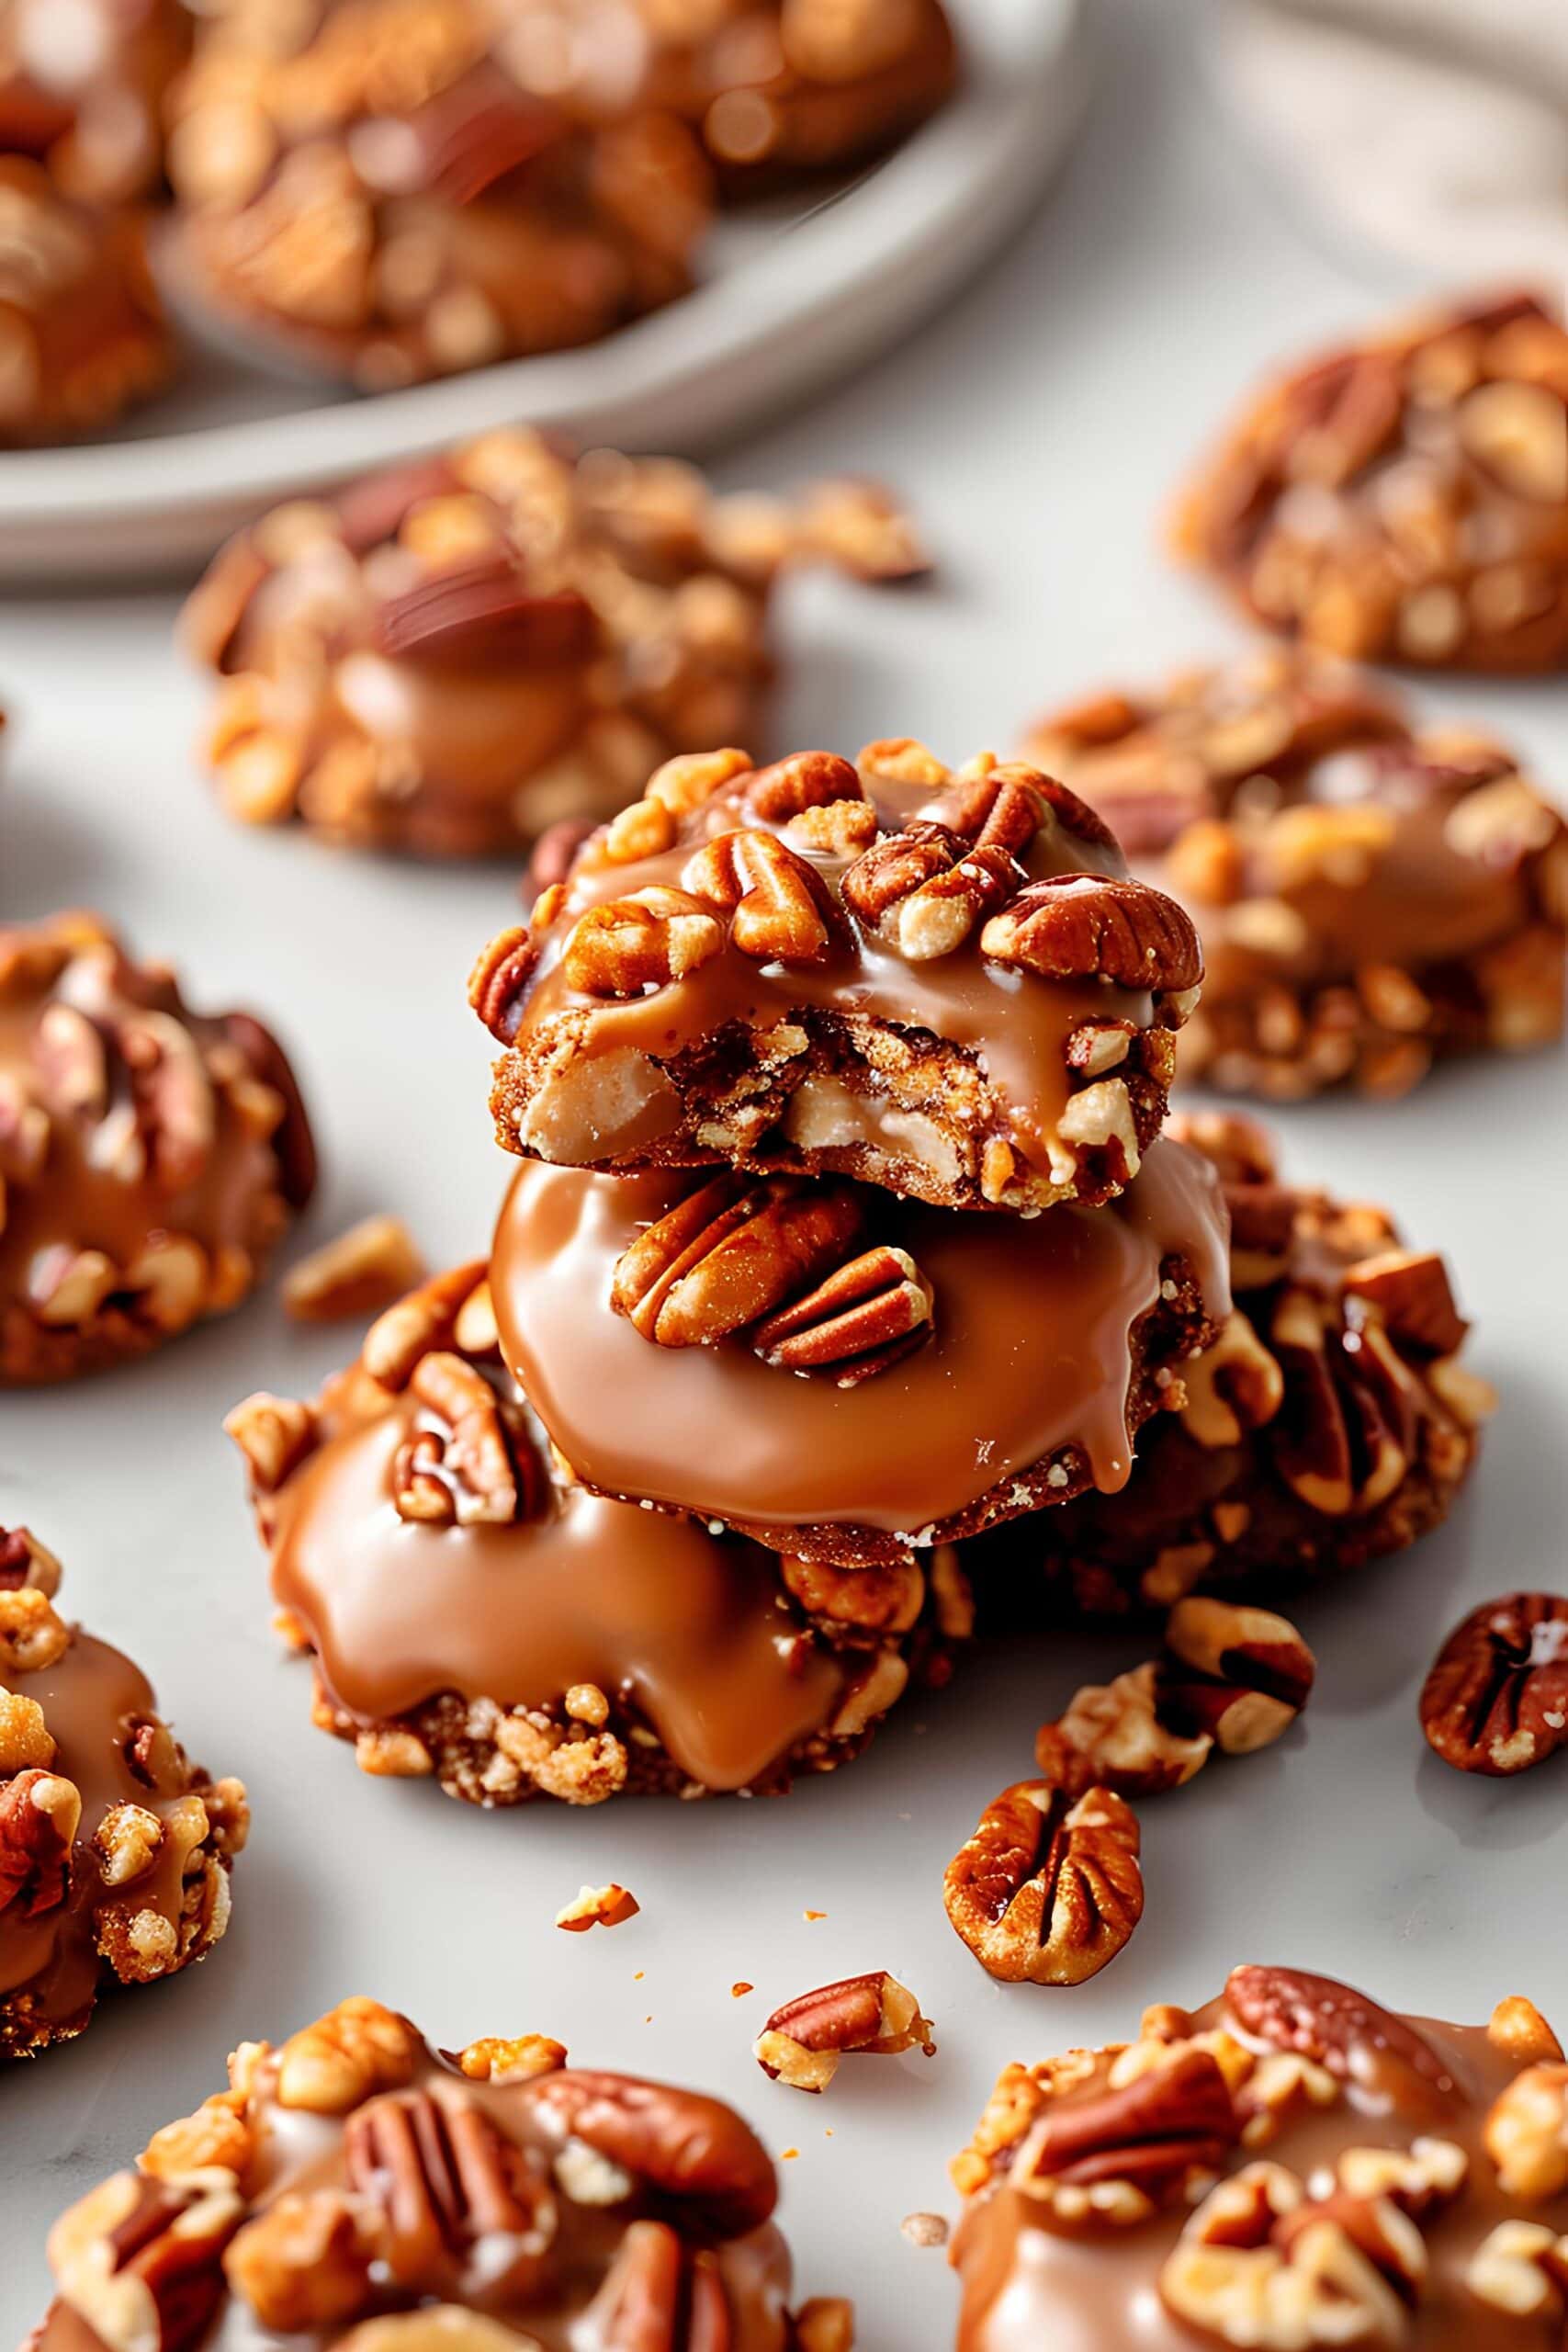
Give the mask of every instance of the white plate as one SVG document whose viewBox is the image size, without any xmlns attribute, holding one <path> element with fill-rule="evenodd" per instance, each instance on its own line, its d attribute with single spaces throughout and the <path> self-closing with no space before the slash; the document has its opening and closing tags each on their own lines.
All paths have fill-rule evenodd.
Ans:
<svg viewBox="0 0 1568 2352">
<path fill-rule="evenodd" d="M 197 354 L 187 383 L 102 445 L 0 456 L 0 579 L 137 574 L 205 559 L 221 536 L 265 503 L 522 417 L 634 449 L 695 450 L 785 404 L 874 354 L 939 303 L 1018 222 L 1063 153 L 1082 108 L 1082 0 L 960 0 L 965 77 L 958 96 L 897 153 L 850 187 L 802 212 L 768 211 L 725 225 L 714 242 L 708 277 L 692 295 L 651 318 L 583 350 L 518 360 L 410 390 L 358 400 L 262 375 L 211 349 Z"/>
</svg>

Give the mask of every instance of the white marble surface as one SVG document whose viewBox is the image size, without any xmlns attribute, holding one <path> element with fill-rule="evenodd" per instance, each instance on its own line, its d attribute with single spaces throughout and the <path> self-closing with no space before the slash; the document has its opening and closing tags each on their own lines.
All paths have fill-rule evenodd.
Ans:
<svg viewBox="0 0 1568 2352">
<path fill-rule="evenodd" d="M 476 1815 L 424 1787 L 370 1782 L 306 1722 L 306 1675 L 276 1655 L 261 1570 L 219 1413 L 254 1385 L 305 1389 L 345 1351 L 344 1339 L 291 1331 L 270 1298 L 118 1378 L 0 1405 L 0 1521 L 26 1518 L 64 1555 L 71 1607 L 144 1661 L 195 1754 L 249 1781 L 257 1815 L 227 1946 L 188 1979 L 107 2005 L 87 2038 L 0 2086 L 0 2343 L 20 2335 L 44 2299 L 43 2228 L 61 2205 L 216 2084 L 237 2037 L 286 2030 L 350 1988 L 404 2006 L 440 2040 L 541 2029 L 585 2061 L 686 2077 L 732 2096 L 780 2153 L 802 2288 L 856 2296 L 864 2352 L 940 2352 L 955 2297 L 942 2257 L 900 2239 L 904 2213 L 949 2204 L 943 2171 L 1003 2060 L 1124 2032 L 1151 1998 L 1201 1998 L 1240 1957 L 1286 1959 L 1350 1976 L 1395 2005 L 1474 2018 L 1516 1988 L 1568 2018 L 1566 1763 L 1515 1785 L 1464 1781 L 1426 1756 L 1414 1718 L 1418 1679 L 1442 1631 L 1488 1593 L 1562 1579 L 1563 1066 L 1551 1058 L 1450 1073 L 1394 1111 L 1333 1102 L 1285 1121 L 1291 1169 L 1393 1202 L 1414 1237 L 1450 1250 L 1478 1331 L 1473 1356 L 1506 1397 L 1473 1493 L 1451 1523 L 1413 1555 L 1305 1608 L 1323 1672 L 1310 1717 L 1282 1746 L 1147 1810 L 1145 1923 L 1112 1971 L 1073 1995 L 991 1985 L 944 1923 L 940 1872 L 989 1795 L 1030 1770 L 1032 1728 L 1083 1679 L 1134 1658 L 1087 1641 L 975 1660 L 939 1703 L 912 1703 L 854 1770 L 774 1803 Z M 786 482 L 820 465 L 876 469 L 916 490 L 942 563 L 938 585 L 883 598 L 825 585 L 793 600 L 796 661 L 780 738 L 852 747 L 873 734 L 916 732 L 954 755 L 1010 738 L 1037 702 L 1114 673 L 1146 674 L 1235 640 L 1201 590 L 1162 567 L 1152 526 L 1178 468 L 1238 385 L 1272 355 L 1359 320 L 1406 289 L 1335 253 L 1290 215 L 1200 81 L 1198 18 L 1153 0 L 1101 0 L 1100 94 L 1077 163 L 1027 233 L 937 327 L 726 464 L 730 481 Z M 329 1167 L 312 1238 L 387 1204 L 404 1209 L 434 1261 L 479 1247 L 504 1177 L 482 1109 L 486 1042 L 460 1001 L 469 955 L 511 904 L 506 873 L 422 873 L 231 831 L 211 805 L 187 752 L 202 696 L 169 650 L 170 600 L 155 595 L 0 605 L 0 679 L 20 718 L 0 813 L 0 910 L 100 901 L 213 1003 L 254 1002 L 297 1049 Z M 760 2076 L 748 2042 L 773 2002 L 831 1976 L 885 1964 L 912 1983 L 941 2029 L 939 2057 L 846 2066 L 827 2098 L 808 2102 Z M 1434 692 L 1428 705 L 1506 723 L 1554 778 L 1568 779 L 1568 694 L 1562 686 Z M 549 1922 L 581 1880 L 631 1883 L 643 1914 L 624 1928 L 569 1941 Z"/>
</svg>

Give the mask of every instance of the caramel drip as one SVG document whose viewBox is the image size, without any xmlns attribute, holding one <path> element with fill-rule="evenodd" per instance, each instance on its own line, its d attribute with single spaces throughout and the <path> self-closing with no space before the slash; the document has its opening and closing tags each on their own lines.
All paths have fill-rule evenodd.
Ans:
<svg viewBox="0 0 1568 2352">
<path fill-rule="evenodd" d="M 1568 2196 L 1529 2209 L 1503 2199 L 1480 2136 L 1489 2107 L 1517 2071 L 1491 2044 L 1484 2030 L 1409 2019 L 1454 2077 L 1451 2097 L 1419 2083 L 1407 2069 L 1370 2045 L 1357 2052 L 1351 2077 L 1335 2106 L 1295 2115 L 1274 2141 L 1256 2154 L 1307 2179 L 1353 2147 L 1406 2147 L 1419 2134 L 1452 2141 L 1466 2150 L 1471 2168 L 1465 2190 L 1423 2231 L 1430 2267 L 1410 2329 L 1410 2352 L 1521 2352 L 1530 2332 L 1519 2320 L 1471 2296 L 1463 2278 L 1472 2256 L 1497 2223 L 1518 2214 L 1568 2231 Z M 957 2352 L 1193 2352 L 1194 2333 L 1168 2314 L 1157 2293 L 1158 2274 L 1186 2216 L 1181 2211 L 1163 2213 L 1141 2226 L 1079 2234 L 1042 2225 L 1043 2205 L 1004 2179 L 966 2211 L 953 2241 L 952 2257 L 964 2282 Z M 1222 2025 L 1247 2041 L 1221 2001 L 1196 2014 L 1196 2031 Z"/>
<path fill-rule="evenodd" d="M 911 1534 L 966 1508 L 1009 1472 L 1031 1466 L 1073 1441 L 1085 1447 L 1097 1486 L 1112 1492 L 1125 1484 L 1133 1457 L 1125 1416 L 1135 1322 L 1159 1300 L 1162 1261 L 1185 1254 L 1213 1316 L 1229 1306 L 1225 1217 L 1213 1170 L 1184 1145 L 1157 1141 L 1128 1191 L 1102 1209 L 1059 1206 L 1031 1219 L 937 1209 L 865 1187 L 876 1237 L 910 1251 L 935 1292 L 934 1338 L 919 1351 L 852 1390 L 768 1368 L 739 1340 L 715 1348 L 666 1349 L 651 1344 L 609 1306 L 614 1266 L 626 1245 L 679 1198 L 688 1180 L 662 1173 L 619 1179 L 529 1164 L 516 1177 L 498 1225 L 491 1281 L 504 1354 L 552 1435 L 582 1476 L 611 1492 L 682 1506 L 703 1516 L 788 1524 L 835 1521 Z"/>
<path fill-rule="evenodd" d="M 400 1518 L 393 1501 L 393 1457 L 418 1415 L 406 1398 L 378 1422 L 333 1436 L 294 1475 L 278 1501 L 273 1577 L 275 1595 L 307 1623 L 332 1693 L 350 1713 L 377 1723 L 448 1690 L 508 1705 L 549 1706 L 578 1682 L 626 1697 L 648 1721 L 680 1770 L 710 1789 L 739 1789 L 830 1719 L 845 1683 L 838 1663 L 798 1641 L 772 1556 L 748 1543 L 717 1541 L 691 1521 L 569 1491 L 542 1521 L 440 1529 Z"/>
<path fill-rule="evenodd" d="M 931 1033 L 975 1056 L 1005 1102 L 1020 1152 L 1043 1169 L 1071 1091 L 1065 1048 L 1073 1031 L 1090 1019 L 1150 1026 L 1152 998 L 1092 977 L 1072 981 L 1046 980 L 981 956 L 977 931 L 951 954 L 927 961 L 910 961 L 840 911 L 840 936 L 820 962 L 761 963 L 739 950 L 728 931 L 721 950 L 687 976 L 624 1003 L 586 995 L 567 984 L 561 954 L 578 916 L 592 906 L 654 887 L 679 888 L 682 870 L 703 840 L 741 824 L 778 833 L 816 870 L 836 902 L 852 860 L 806 847 L 720 792 L 677 848 L 637 862 L 583 869 L 573 877 L 565 907 L 547 934 L 517 1042 L 524 1047 L 546 1023 L 575 1011 L 593 1013 L 586 1052 L 670 1059 L 735 1021 L 767 1029 L 802 1010 L 867 1017 Z M 1066 872 L 1122 873 L 1121 852 L 1067 834 L 1054 823 L 1043 827 L 1022 861 L 1031 879 Z M 874 797 L 886 825 L 908 822 L 931 793 L 876 780 Z M 606 1131 L 604 1152 L 655 1139 L 645 1128 L 625 1138 Z M 666 1128 L 676 1125 L 676 1105 L 667 1104 Z"/>
<path fill-rule="evenodd" d="M 12 1688 L 39 1704 L 57 1749 L 51 1769 L 75 1784 L 83 1804 L 70 1892 L 63 1906 L 28 1921 L 0 1911 L 0 1994 L 27 1993 L 41 2019 L 62 2023 L 91 2005 L 98 1974 L 94 1913 L 106 1893 L 89 1841 L 109 1808 L 126 1802 L 152 1808 L 182 1792 L 181 1787 L 151 1790 L 128 1769 L 123 1745 L 135 1721 L 154 1714 L 154 1694 L 142 1673 L 118 1650 L 77 1630 L 63 1656 L 50 1668 L 12 1678 Z M 137 1885 L 138 1899 L 172 1919 L 177 1918 L 180 1894 L 171 1856 Z"/>
<path fill-rule="evenodd" d="M 271 1145 L 244 1129 L 222 1088 L 214 1088 L 216 1135 L 213 1149 L 197 1182 L 174 1195 L 157 1182 L 151 1166 L 130 1182 L 93 1162 L 88 1153 L 94 1127 L 71 1111 L 52 1107 L 35 1064 L 32 1040 L 46 999 L 41 993 L 29 1003 L 0 1005 L 0 1075 L 17 1080 L 25 1101 L 39 1102 L 51 1113 L 47 1159 L 36 1182 L 9 1182 L 0 1234 L 0 1302 L 28 1296 L 29 1269 L 39 1253 L 57 1245 L 100 1250 L 118 1268 L 130 1264 L 153 1234 L 189 1235 L 210 1252 L 220 1247 L 254 1245 L 257 1201 L 278 1186 L 277 1169 Z M 199 1038 L 220 1034 L 217 1022 L 187 1021 Z"/>
</svg>

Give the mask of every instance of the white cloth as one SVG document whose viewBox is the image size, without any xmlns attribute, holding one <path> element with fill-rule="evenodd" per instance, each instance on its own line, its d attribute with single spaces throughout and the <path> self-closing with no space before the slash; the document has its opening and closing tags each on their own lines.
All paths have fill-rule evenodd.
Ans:
<svg viewBox="0 0 1568 2352">
<path fill-rule="evenodd" d="M 1457 284 L 1488 278 L 1562 292 L 1568 275 L 1568 0 L 1222 0 L 1215 49 L 1222 84 L 1256 141 L 1339 226 Z"/>
</svg>

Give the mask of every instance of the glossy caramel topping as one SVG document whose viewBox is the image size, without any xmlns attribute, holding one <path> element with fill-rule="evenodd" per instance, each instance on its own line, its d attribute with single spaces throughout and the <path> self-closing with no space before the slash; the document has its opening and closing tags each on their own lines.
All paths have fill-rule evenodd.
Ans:
<svg viewBox="0 0 1568 2352">
<path fill-rule="evenodd" d="M 332 1695 L 349 1713 L 374 1724 L 447 1691 L 511 1707 L 549 1708 L 575 1685 L 592 1684 L 635 1707 L 683 1774 L 713 1790 L 743 1788 L 830 1719 L 846 1683 L 842 1667 L 802 1637 L 770 1555 L 741 1540 L 717 1541 L 692 1521 L 599 1500 L 580 1489 L 552 1490 L 538 1515 L 505 1524 L 431 1525 L 400 1516 L 394 1500 L 398 1451 L 422 1418 L 416 1401 L 404 1396 L 376 1419 L 333 1433 L 288 1481 L 275 1502 L 273 1590 L 306 1626 Z"/>
<path fill-rule="evenodd" d="M 1160 1301 L 1163 1264 L 1185 1257 L 1214 1317 L 1228 1307 L 1223 1207 L 1212 1172 L 1195 1153 L 1162 1140 L 1152 1148 L 1134 1183 L 1105 1209 L 1060 1206 L 1034 1219 L 948 1213 L 863 1187 L 877 1236 L 909 1252 L 934 1290 L 934 1333 L 928 1344 L 854 1388 L 774 1370 L 739 1343 L 672 1350 L 650 1344 L 609 1302 L 615 1264 L 626 1246 L 680 1197 L 690 1180 L 662 1173 L 618 1180 L 531 1165 L 518 1174 L 499 1224 L 491 1278 L 503 1351 L 565 1456 L 594 1487 L 754 1524 L 840 1521 L 912 1535 L 965 1509 L 1003 1478 L 1072 1443 L 1083 1447 L 1100 1487 L 1122 1486 L 1131 1464 L 1127 1405 L 1137 1321 Z"/>
<path fill-rule="evenodd" d="M 1555 2041 L 1528 2004 L 1505 2004 L 1487 2030 L 1393 2016 L 1331 1980 L 1281 1969 L 1238 1969 L 1224 1997 L 1194 2013 L 1151 2010 L 1136 2051 L 1077 2054 L 1059 2064 L 1068 2077 L 1054 2093 L 1049 2068 L 1014 2086 L 1023 2136 L 1011 2138 L 1003 2101 L 994 2109 L 1004 2144 L 958 2161 L 985 2174 L 953 2240 L 953 2259 L 964 2282 L 959 2352 L 1192 2352 L 1195 2345 L 1222 2341 L 1269 2352 L 1327 2343 L 1407 2346 L 1410 2352 L 1517 2352 L 1540 2341 L 1561 2289 L 1542 2293 L 1531 2317 L 1499 2305 L 1476 2258 L 1501 2225 L 1524 2221 L 1550 2245 L 1568 2226 L 1568 2192 L 1524 2198 L 1499 2178 L 1504 2138 L 1487 2119 L 1526 2065 L 1551 2056 Z M 1315 2305 L 1303 2274 L 1285 2280 L 1297 2328 L 1332 2304 L 1319 2332 L 1292 2334 L 1269 2320 L 1258 2271 L 1324 2260 L 1330 2274 Z M 1190 2138 L 1197 2093 L 1224 2108 L 1216 2065 L 1235 2102 L 1234 2138 L 1225 2154 Z M 1237 2220 L 1243 2203 L 1213 2179 L 1269 2166 L 1271 2209 Z M 1529 2046 L 1509 2041 L 1515 2009 L 1529 2017 Z M 1366 2152 L 1393 2151 L 1402 2161 L 1397 2177 Z M 1194 2240 L 1210 2251 L 1191 2267 Z"/>
</svg>

